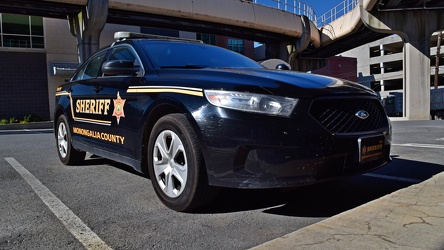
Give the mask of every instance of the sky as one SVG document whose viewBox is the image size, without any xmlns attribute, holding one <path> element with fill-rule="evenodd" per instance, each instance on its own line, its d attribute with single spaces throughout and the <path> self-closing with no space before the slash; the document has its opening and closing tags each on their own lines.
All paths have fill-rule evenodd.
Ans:
<svg viewBox="0 0 444 250">
<path fill-rule="evenodd" d="M 279 0 L 282 4 L 285 1 L 287 1 L 288 6 L 289 5 L 294 5 L 294 2 L 302 2 L 312 7 L 312 8 L 315 12 L 317 17 L 319 17 L 334 8 L 338 5 L 343 3 L 345 1 L 349 3 L 350 3 L 354 0 L 305 0 L 301 1 L 295 0 Z M 278 0 L 260 0 L 256 0 L 257 3 L 277 8 Z M 343 9 L 342 4 L 340 8 L 341 9 Z"/>
<path fill-rule="evenodd" d="M 308 5 L 309 5 L 313 8 L 315 12 L 318 17 L 329 11 L 338 5 L 344 2 L 344 0 L 305 0 L 304 2 Z"/>
</svg>

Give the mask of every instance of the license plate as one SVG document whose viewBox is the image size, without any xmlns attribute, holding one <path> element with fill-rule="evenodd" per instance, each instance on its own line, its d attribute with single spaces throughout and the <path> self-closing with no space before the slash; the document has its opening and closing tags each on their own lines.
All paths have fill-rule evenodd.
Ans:
<svg viewBox="0 0 444 250">
<path fill-rule="evenodd" d="M 380 136 L 359 138 L 358 140 L 359 150 L 359 161 L 360 163 L 364 163 L 372 161 L 379 159 L 381 159 L 383 156 L 384 136 Z"/>
</svg>

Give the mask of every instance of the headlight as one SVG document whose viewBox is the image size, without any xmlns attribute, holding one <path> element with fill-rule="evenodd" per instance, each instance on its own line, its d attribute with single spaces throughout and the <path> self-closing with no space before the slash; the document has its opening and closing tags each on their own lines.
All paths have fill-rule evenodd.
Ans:
<svg viewBox="0 0 444 250">
<path fill-rule="evenodd" d="M 271 115 L 282 116 L 289 117 L 291 114 L 298 101 L 298 99 L 276 96 L 259 94 L 251 93 L 227 91 L 209 90 L 205 90 L 204 92 L 207 99 L 210 103 L 216 106 L 226 108 L 238 110 L 243 111 L 259 113 Z"/>
</svg>

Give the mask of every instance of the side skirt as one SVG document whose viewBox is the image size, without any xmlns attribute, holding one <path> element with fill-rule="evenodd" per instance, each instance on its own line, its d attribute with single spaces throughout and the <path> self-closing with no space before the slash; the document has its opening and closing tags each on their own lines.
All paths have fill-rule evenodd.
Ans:
<svg viewBox="0 0 444 250">
<path fill-rule="evenodd" d="M 118 162 L 128 165 L 132 167 L 137 171 L 141 173 L 143 173 L 141 168 L 142 164 L 141 161 L 135 159 L 120 155 L 116 153 L 110 152 L 106 150 L 90 146 L 90 145 L 76 140 L 72 140 L 72 144 L 74 148 L 105 158 Z"/>
</svg>

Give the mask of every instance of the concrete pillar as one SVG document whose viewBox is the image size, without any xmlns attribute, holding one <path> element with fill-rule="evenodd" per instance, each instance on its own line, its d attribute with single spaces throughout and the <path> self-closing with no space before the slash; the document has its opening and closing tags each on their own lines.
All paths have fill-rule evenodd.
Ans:
<svg viewBox="0 0 444 250">
<path fill-rule="evenodd" d="M 360 0 L 361 21 L 368 27 L 376 32 L 398 34 L 403 40 L 405 44 L 404 48 L 404 116 L 408 119 L 414 119 L 425 120 L 430 119 L 430 47 L 429 45 L 431 36 L 433 32 L 444 28 L 444 17 L 442 17 L 442 10 L 425 9 L 405 10 L 398 11 L 394 10 L 384 11 L 367 12 L 363 6 L 363 0 Z"/>
<path fill-rule="evenodd" d="M 266 44 L 265 51 L 265 57 L 268 59 L 274 58 L 275 59 L 280 59 L 288 62 L 289 54 L 287 47 L 287 43 L 283 42 L 285 43 L 280 43 Z"/>
<path fill-rule="evenodd" d="M 77 41 L 78 55 L 80 64 L 96 51 L 99 49 L 100 35 L 106 23 L 107 18 L 108 14 L 108 0 L 88 0 L 87 4 L 83 10 L 76 15 L 68 16 L 71 34 L 76 37 Z"/>
<path fill-rule="evenodd" d="M 266 44 L 266 58 L 275 58 L 283 60 L 287 62 L 291 65 L 292 70 L 302 70 L 300 60 L 304 60 L 297 57 L 302 52 L 309 46 L 310 43 L 311 29 L 309 17 L 301 15 L 302 33 L 301 37 L 294 41 L 287 43 Z M 310 63 L 311 64 L 312 59 L 309 59 Z M 301 63 L 305 65 L 307 63 Z"/>
</svg>

